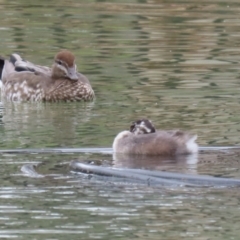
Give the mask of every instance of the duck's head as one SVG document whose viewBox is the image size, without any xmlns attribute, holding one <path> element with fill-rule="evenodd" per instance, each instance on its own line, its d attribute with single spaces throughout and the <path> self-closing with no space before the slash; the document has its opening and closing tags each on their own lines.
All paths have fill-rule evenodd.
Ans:
<svg viewBox="0 0 240 240">
<path fill-rule="evenodd" d="M 131 132 L 136 135 L 142 134 L 146 134 L 153 133 L 156 131 L 154 126 L 150 120 L 146 119 L 141 119 L 139 120 L 138 120 L 132 123 L 132 125 L 130 127 L 130 132 Z"/>
<path fill-rule="evenodd" d="M 78 80 L 77 68 L 75 62 L 75 57 L 70 51 L 64 50 L 63 50 L 56 55 L 54 59 L 53 71 L 52 73 L 53 77 L 59 78 L 60 77 L 67 78 L 73 80 Z"/>
</svg>

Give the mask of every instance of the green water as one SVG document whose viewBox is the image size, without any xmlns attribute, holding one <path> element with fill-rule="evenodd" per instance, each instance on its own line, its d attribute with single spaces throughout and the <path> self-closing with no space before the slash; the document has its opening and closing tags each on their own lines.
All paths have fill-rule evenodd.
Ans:
<svg viewBox="0 0 240 240">
<path fill-rule="evenodd" d="M 97 97 L 93 103 L 4 103 L 0 104 L 0 149 L 25 148 L 52 148 L 111 147 L 114 136 L 121 130 L 128 129 L 131 122 L 140 117 L 149 117 L 157 128 L 168 129 L 179 128 L 198 134 L 198 143 L 202 146 L 233 146 L 239 144 L 240 118 L 238 113 L 240 100 L 239 93 L 240 82 L 239 65 L 239 23 L 240 4 L 236 1 L 197 1 L 193 0 L 179 1 L 150 0 L 110 1 L 99 0 L 93 1 L 23 1 L 0 1 L 0 55 L 7 56 L 14 52 L 20 53 L 24 58 L 36 63 L 51 66 L 54 55 L 61 49 L 68 49 L 75 53 L 79 71 L 89 78 Z M 164 170 L 240 178 L 239 163 L 239 151 L 200 152 L 198 159 L 184 159 L 159 161 L 148 159 L 144 161 L 123 160 L 112 162 L 113 157 L 108 154 L 49 154 L 0 154 L 0 181 L 0 238 L 39 239 L 208 239 L 238 239 L 240 229 L 238 222 L 240 217 L 238 189 L 194 189 L 190 188 L 156 189 L 134 185 L 124 186 L 83 180 L 69 170 L 67 163 L 74 158 L 84 162 L 95 160 L 100 164 Z M 23 164 L 32 162 L 45 162 L 39 171 L 47 176 L 42 179 L 34 179 L 23 176 L 20 169 Z"/>
</svg>

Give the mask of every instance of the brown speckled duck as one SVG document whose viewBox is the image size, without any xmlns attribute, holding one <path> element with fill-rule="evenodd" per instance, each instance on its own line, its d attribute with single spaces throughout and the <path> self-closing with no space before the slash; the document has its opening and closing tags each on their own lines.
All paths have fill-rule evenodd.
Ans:
<svg viewBox="0 0 240 240">
<path fill-rule="evenodd" d="M 142 119 L 134 122 L 130 127 L 130 131 L 123 131 L 118 134 L 115 138 L 113 144 L 113 151 L 116 153 L 128 154 L 143 155 L 165 155 L 192 154 L 198 152 L 198 146 L 195 140 L 197 139 L 197 135 L 191 135 L 185 132 L 179 130 L 165 131 L 156 130 L 152 122 L 147 119 Z"/>
<path fill-rule="evenodd" d="M 3 98 L 10 101 L 48 101 L 52 102 L 59 101 L 89 101 L 94 99 L 94 92 L 88 79 L 82 74 L 78 72 L 75 62 L 75 58 L 73 54 L 67 50 L 63 50 L 55 56 L 52 68 L 33 64 L 33 63 L 24 60 L 17 54 L 12 54 L 9 60 L 1 58 L 0 61 L 0 71 L 2 83 L 1 92 L 2 99 Z"/>
</svg>

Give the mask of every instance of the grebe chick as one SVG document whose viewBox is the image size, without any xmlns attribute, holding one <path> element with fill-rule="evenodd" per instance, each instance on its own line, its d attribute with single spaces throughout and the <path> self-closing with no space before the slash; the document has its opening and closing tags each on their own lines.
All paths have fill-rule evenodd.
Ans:
<svg viewBox="0 0 240 240">
<path fill-rule="evenodd" d="M 198 153 L 198 146 L 195 140 L 197 139 L 197 135 L 192 135 L 186 132 L 178 130 L 165 131 L 159 130 L 156 131 L 154 125 L 147 119 L 142 119 L 134 122 L 130 127 L 130 131 L 123 131 L 118 134 L 115 138 L 113 144 L 113 150 L 115 153 L 143 155 L 170 155 L 187 154 Z"/>
</svg>

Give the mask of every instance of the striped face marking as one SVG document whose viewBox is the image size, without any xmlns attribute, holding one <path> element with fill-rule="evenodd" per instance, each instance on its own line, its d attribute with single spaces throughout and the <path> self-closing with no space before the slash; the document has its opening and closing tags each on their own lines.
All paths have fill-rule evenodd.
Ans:
<svg viewBox="0 0 240 240">
<path fill-rule="evenodd" d="M 130 127 L 130 132 L 134 133 L 135 135 L 144 134 L 154 133 L 156 131 L 154 126 L 150 120 L 146 119 L 140 119 L 142 120 L 138 120 L 132 123 L 132 125 Z"/>
</svg>

